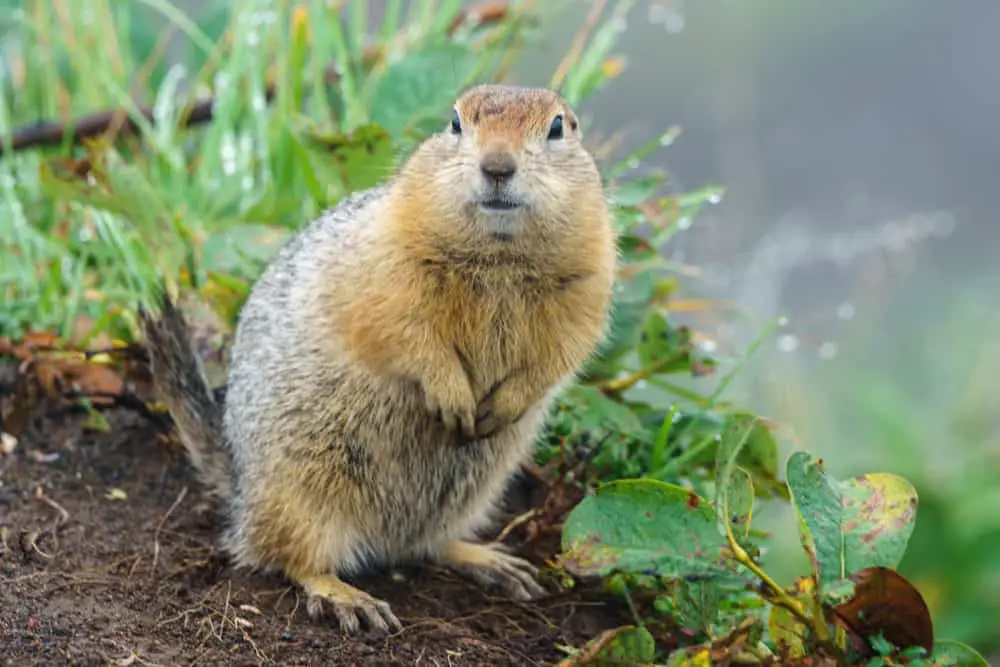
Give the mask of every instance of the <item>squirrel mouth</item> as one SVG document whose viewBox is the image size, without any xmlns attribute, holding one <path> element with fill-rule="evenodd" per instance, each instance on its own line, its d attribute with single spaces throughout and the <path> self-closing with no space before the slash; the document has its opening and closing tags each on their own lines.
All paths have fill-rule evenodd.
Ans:
<svg viewBox="0 0 1000 667">
<path fill-rule="evenodd" d="M 489 211 L 509 211 L 522 207 L 522 202 L 514 199 L 503 197 L 494 197 L 486 199 L 480 200 L 477 205 L 483 209 Z"/>
</svg>

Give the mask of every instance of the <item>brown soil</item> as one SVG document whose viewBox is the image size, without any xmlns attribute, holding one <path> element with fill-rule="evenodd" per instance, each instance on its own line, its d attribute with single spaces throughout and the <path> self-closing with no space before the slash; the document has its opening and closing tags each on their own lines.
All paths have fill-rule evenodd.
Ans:
<svg viewBox="0 0 1000 667">
<path fill-rule="evenodd" d="M 0 456 L 0 662 L 9 665 L 453 665 L 550 665 L 565 656 L 558 645 L 579 646 L 602 630 L 630 622 L 624 606 L 586 586 L 531 603 L 515 603 L 439 568 L 421 567 L 398 573 L 374 573 L 361 579 L 359 584 L 390 603 L 406 628 L 391 637 L 344 638 L 332 619 L 313 622 L 305 615 L 304 601 L 285 579 L 231 569 L 215 542 L 219 519 L 204 501 L 183 456 L 157 439 L 154 427 L 137 415 L 118 408 L 107 413 L 112 428 L 105 433 L 83 430 L 80 415 L 40 414 L 22 434 L 14 453 Z M 531 554 L 536 563 L 552 552 L 547 553 Z"/>
</svg>

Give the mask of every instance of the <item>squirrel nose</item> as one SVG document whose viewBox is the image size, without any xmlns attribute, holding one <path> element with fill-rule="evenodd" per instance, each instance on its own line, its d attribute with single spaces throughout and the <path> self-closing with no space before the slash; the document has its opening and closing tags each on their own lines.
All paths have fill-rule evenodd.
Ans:
<svg viewBox="0 0 1000 667">
<path fill-rule="evenodd" d="M 517 167 L 513 156 L 507 152 L 492 152 L 487 154 L 482 158 L 480 166 L 483 173 L 489 178 L 498 181 L 502 181 L 508 179 L 514 175 Z"/>
</svg>

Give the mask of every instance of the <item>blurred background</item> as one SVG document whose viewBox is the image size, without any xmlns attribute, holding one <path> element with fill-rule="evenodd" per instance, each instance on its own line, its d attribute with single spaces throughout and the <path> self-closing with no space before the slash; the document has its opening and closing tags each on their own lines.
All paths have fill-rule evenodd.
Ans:
<svg viewBox="0 0 1000 667">
<path fill-rule="evenodd" d="M 994 201 L 1000 169 L 1000 40 L 1000 2 L 985 0 L 946 3 L 929 0 L 773 0 L 756 3 L 727 0 L 635 0 L 619 20 L 625 72 L 582 105 L 586 133 L 620 138 L 622 153 L 675 125 L 682 130 L 674 145 L 643 166 L 667 168 L 677 191 L 709 185 L 725 187 L 725 195 L 671 242 L 666 253 L 686 266 L 681 298 L 706 305 L 684 315 L 704 336 L 708 352 L 739 356 L 772 320 L 788 320 L 747 363 L 726 397 L 785 424 L 785 442 L 823 455 L 836 476 L 883 470 L 904 475 L 916 485 L 922 499 L 915 534 L 901 571 L 917 584 L 933 609 L 937 633 L 987 646 L 1000 646 L 1000 427 L 992 380 L 1000 375 L 999 240 Z M 510 70 L 513 82 L 545 86 L 589 11 L 591 2 L 559 2 Z M 803 564 L 791 515 L 776 511 L 762 518 L 776 532 L 768 563 L 789 581 Z M 216 21 L 224 2 L 175 1 L 198 22 Z M 135 27 L 154 35 L 163 19 L 150 11 L 149 24 Z M 378 21 L 385 2 L 369 0 L 372 24 Z M 181 59 L 186 45 L 178 35 L 172 54 Z"/>
</svg>

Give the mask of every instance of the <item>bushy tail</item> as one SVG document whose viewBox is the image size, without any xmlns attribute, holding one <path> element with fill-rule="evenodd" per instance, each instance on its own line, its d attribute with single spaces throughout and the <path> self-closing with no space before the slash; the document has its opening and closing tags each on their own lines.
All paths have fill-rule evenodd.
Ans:
<svg viewBox="0 0 1000 667">
<path fill-rule="evenodd" d="M 230 460 L 222 445 L 222 410 L 209 386 L 201 361 L 194 350 L 184 317 L 164 290 L 160 300 L 160 314 L 153 314 L 142 308 L 139 312 L 156 392 L 170 412 L 188 456 L 200 479 L 210 493 L 222 499 L 230 497 L 232 488 Z"/>
</svg>

